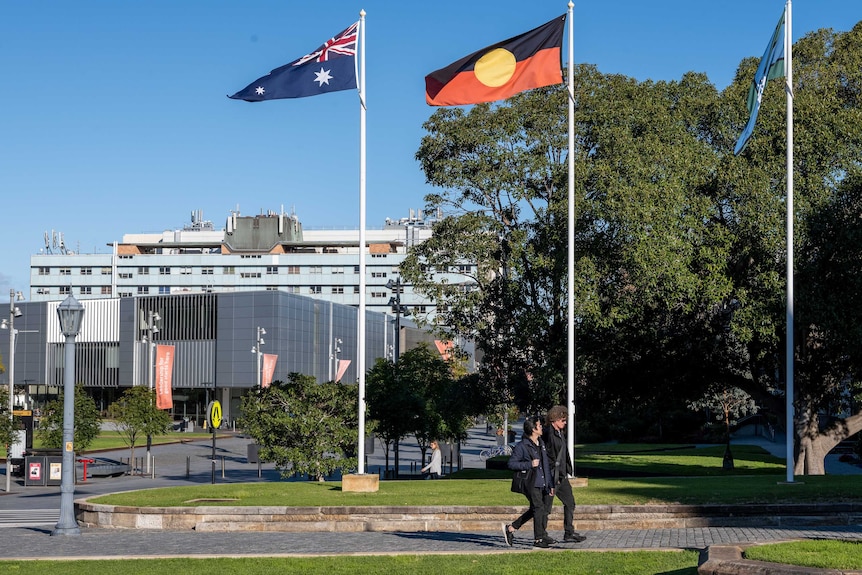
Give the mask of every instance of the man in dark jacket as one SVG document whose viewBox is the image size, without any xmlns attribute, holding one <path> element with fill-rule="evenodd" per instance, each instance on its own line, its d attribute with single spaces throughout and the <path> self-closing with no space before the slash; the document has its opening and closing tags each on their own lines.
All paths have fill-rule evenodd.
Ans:
<svg viewBox="0 0 862 575">
<path fill-rule="evenodd" d="M 543 431 L 543 438 L 548 454 L 552 471 L 554 490 L 554 495 L 559 498 L 564 508 L 564 542 L 581 543 L 587 538 L 574 531 L 573 518 L 575 503 L 569 478 L 573 473 L 573 467 L 566 443 L 566 439 L 563 432 L 567 423 L 568 412 L 564 406 L 556 405 L 549 410 L 546 417 L 546 425 Z M 553 496 L 548 502 L 548 514 L 550 514 L 553 503 Z"/>
</svg>

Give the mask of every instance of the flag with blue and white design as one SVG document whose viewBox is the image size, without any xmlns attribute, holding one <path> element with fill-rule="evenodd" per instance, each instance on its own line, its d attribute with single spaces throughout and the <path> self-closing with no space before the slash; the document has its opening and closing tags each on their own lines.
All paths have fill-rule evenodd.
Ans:
<svg viewBox="0 0 862 575">
<path fill-rule="evenodd" d="M 747 145 L 753 133 L 764 90 L 768 81 L 774 78 L 785 76 L 785 23 L 786 9 L 782 14 L 759 65 L 749 90 L 747 104 L 750 115 L 747 125 L 737 141 L 734 151 L 734 155 L 741 153 Z"/>
</svg>

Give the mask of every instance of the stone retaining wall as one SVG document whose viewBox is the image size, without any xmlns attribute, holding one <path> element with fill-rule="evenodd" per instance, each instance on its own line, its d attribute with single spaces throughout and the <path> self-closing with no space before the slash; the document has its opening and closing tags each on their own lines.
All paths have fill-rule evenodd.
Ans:
<svg viewBox="0 0 862 575">
<path fill-rule="evenodd" d="M 376 531 L 485 531 L 499 529 L 501 524 L 511 522 L 525 510 L 525 506 L 432 506 L 275 507 L 213 506 L 148 508 L 95 504 L 83 499 L 75 501 L 76 517 L 82 526 L 112 528 L 214 531 L 351 532 Z M 705 505 L 577 506 L 574 519 L 576 530 L 623 529 L 642 529 L 751 526 L 756 527 L 846 525 L 862 523 L 862 503 L 841 504 L 759 505 Z M 548 523 L 551 529 L 562 530 L 562 510 L 556 505 Z"/>
</svg>

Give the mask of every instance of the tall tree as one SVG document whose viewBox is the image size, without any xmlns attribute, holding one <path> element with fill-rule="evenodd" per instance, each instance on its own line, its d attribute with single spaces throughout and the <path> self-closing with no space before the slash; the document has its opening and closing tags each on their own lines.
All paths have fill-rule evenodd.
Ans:
<svg viewBox="0 0 862 575">
<path fill-rule="evenodd" d="M 155 436 L 167 434 L 172 429 L 172 423 L 169 413 L 156 407 L 156 391 L 143 386 L 133 386 L 125 391 L 117 400 L 108 406 L 108 416 L 114 420 L 117 430 L 130 449 L 130 461 L 134 462 L 134 454 L 137 438 L 148 435 Z"/>
<path fill-rule="evenodd" d="M 101 416 L 93 398 L 85 392 L 83 385 L 79 384 L 75 385 L 74 408 L 74 433 L 73 442 L 76 453 L 80 453 L 86 450 L 98 436 L 101 430 Z M 61 448 L 63 443 L 64 395 L 61 391 L 59 398 L 48 403 L 44 409 L 36 434 L 46 448 Z"/>
<path fill-rule="evenodd" d="M 357 467 L 356 449 L 358 433 L 358 417 L 356 411 L 356 387 L 333 382 L 317 383 L 314 377 L 291 372 L 287 382 L 278 381 L 261 390 L 253 389 L 243 396 L 240 407 L 241 413 L 240 424 L 260 446 L 259 454 L 262 460 L 274 462 L 284 477 L 294 473 L 307 474 L 311 480 L 321 480 L 338 469 L 345 473 Z"/>
</svg>

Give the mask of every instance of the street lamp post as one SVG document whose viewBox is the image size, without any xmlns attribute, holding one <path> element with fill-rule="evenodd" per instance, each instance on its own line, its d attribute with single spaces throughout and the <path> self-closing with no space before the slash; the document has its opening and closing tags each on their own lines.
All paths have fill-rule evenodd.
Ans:
<svg viewBox="0 0 862 575">
<path fill-rule="evenodd" d="M 8 409 L 10 421 L 13 419 L 14 403 L 14 361 L 15 343 L 17 331 L 14 327 L 14 319 L 22 315 L 21 310 L 15 306 L 15 301 L 23 301 L 23 293 L 10 289 L 10 315 L 8 323 L 4 320 L 2 327 L 9 329 L 9 348 L 7 372 L 8 378 Z M 11 492 L 11 456 L 7 451 L 6 464 L 6 492 Z"/>
<path fill-rule="evenodd" d="M 70 294 L 58 307 L 58 313 L 61 330 L 65 340 L 63 431 L 63 447 L 61 481 L 61 503 L 59 520 L 51 535 L 81 535 L 74 513 L 75 466 L 74 455 L 74 412 L 75 346 L 76 338 L 79 333 L 85 307 Z"/>
<path fill-rule="evenodd" d="M 338 354 L 341 352 L 342 339 L 337 337 L 333 339 L 333 351 L 329 358 L 333 360 L 334 370 L 334 375 L 333 380 L 337 379 L 338 376 L 339 364 Z"/>
<path fill-rule="evenodd" d="M 388 305 L 390 305 L 395 315 L 394 362 L 396 365 L 400 357 L 400 341 L 401 337 L 400 324 L 400 318 L 402 314 L 406 315 L 408 311 L 407 306 L 402 306 L 400 302 L 400 297 L 402 289 L 402 284 L 399 276 L 395 281 L 389 280 L 386 285 L 387 288 L 394 291 L 395 296 L 390 298 Z"/>
<path fill-rule="evenodd" d="M 155 365 L 154 348 L 155 350 L 154 335 L 160 332 L 157 322 L 161 322 L 162 317 L 156 312 L 151 309 L 148 313 L 148 318 L 145 328 L 147 332 L 148 352 L 148 387 L 151 392 L 154 388 Z M 152 435 L 148 430 L 146 441 L 146 473 L 150 474 L 151 459 Z"/>
<path fill-rule="evenodd" d="M 266 334 L 266 330 L 261 327 L 257 327 L 257 331 L 256 344 L 251 351 L 256 354 L 256 383 L 258 391 L 260 391 L 262 383 L 262 345 L 266 345 L 262 336 Z"/>
</svg>

